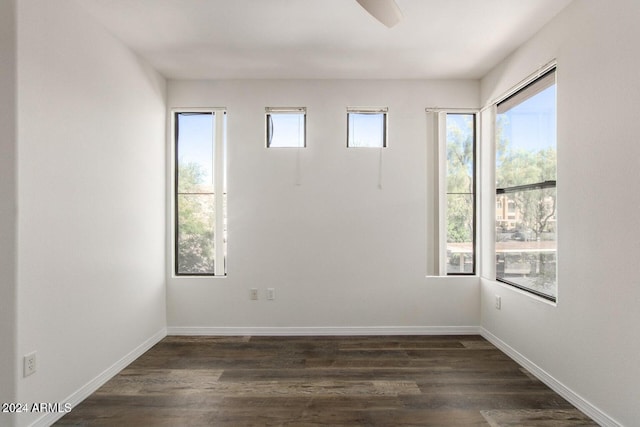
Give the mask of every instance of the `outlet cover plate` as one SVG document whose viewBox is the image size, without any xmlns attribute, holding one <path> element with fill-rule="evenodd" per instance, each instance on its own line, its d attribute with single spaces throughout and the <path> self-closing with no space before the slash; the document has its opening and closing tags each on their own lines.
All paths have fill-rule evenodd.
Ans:
<svg viewBox="0 0 640 427">
<path fill-rule="evenodd" d="M 36 371 L 36 352 L 32 352 L 32 353 L 27 354 L 24 356 L 23 363 L 24 363 L 23 370 L 23 377 L 27 377 L 35 373 Z"/>
</svg>

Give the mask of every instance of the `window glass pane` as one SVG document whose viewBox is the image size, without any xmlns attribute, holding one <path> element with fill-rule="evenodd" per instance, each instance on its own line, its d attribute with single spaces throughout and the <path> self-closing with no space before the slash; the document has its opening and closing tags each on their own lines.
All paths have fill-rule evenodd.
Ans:
<svg viewBox="0 0 640 427">
<path fill-rule="evenodd" d="M 180 191 L 186 191 L 190 192 L 203 190 L 209 192 L 213 191 L 209 187 L 213 185 L 213 147 L 212 143 L 214 131 L 213 113 L 177 113 L 178 139 L 176 149 L 179 177 L 181 172 L 185 173 L 180 178 L 179 183 Z"/>
<path fill-rule="evenodd" d="M 305 147 L 305 113 L 277 113 L 273 112 L 267 114 L 267 147 L 276 148 L 300 148 Z"/>
<path fill-rule="evenodd" d="M 214 172 L 214 147 L 213 143 L 215 132 L 214 113 L 177 113 L 175 117 L 176 123 L 176 157 L 175 240 L 176 274 L 192 275 L 197 274 L 214 274 L 215 249 L 214 244 L 215 216 Z"/>
<path fill-rule="evenodd" d="M 214 194 L 178 194 L 177 201 L 178 205 L 177 254 L 177 274 L 214 274 L 214 227 L 215 221 Z"/>
<path fill-rule="evenodd" d="M 554 84 L 501 114 L 497 115 L 496 179 L 498 188 L 502 188 L 546 181 L 556 179 L 556 85 Z"/>
<path fill-rule="evenodd" d="M 362 113 L 348 112 L 348 134 L 347 147 L 386 147 L 386 113 Z"/>
<path fill-rule="evenodd" d="M 474 273 L 474 244 L 473 240 L 474 230 L 474 199 L 473 195 L 452 194 L 447 194 L 447 274 L 456 273 Z"/>
<path fill-rule="evenodd" d="M 474 121 L 474 115 L 470 114 L 447 114 L 447 140 L 446 144 L 447 156 L 447 193 L 474 193 L 474 146 L 475 142 Z"/>
<path fill-rule="evenodd" d="M 446 171 L 447 204 L 446 211 L 447 255 L 447 274 L 475 274 L 475 268 L 475 173 L 475 164 L 474 160 L 475 144 L 475 114 L 447 114 L 446 119 L 447 132 L 446 137 L 446 150 L 447 156 Z"/>
<path fill-rule="evenodd" d="M 513 219 L 498 222 L 496 233 L 496 255 L 497 277 L 555 299 L 557 293 L 556 268 L 556 188 L 551 188 L 520 191 L 506 194 L 502 196 L 516 207 Z"/>
<path fill-rule="evenodd" d="M 552 71 L 514 95 L 499 106 L 496 124 L 496 229 L 496 278 L 554 301 L 557 294 L 556 263 L 556 217 L 557 213 L 556 190 L 556 94 L 555 71 Z"/>
</svg>

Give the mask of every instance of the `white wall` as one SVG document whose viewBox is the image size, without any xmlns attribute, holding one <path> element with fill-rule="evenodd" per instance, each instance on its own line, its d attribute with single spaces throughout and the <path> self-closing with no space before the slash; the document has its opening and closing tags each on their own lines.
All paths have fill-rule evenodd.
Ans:
<svg viewBox="0 0 640 427">
<path fill-rule="evenodd" d="M 186 327 L 219 328 L 291 328 L 443 327 L 477 326 L 479 322 L 479 280 L 475 278 L 426 279 L 426 210 L 431 207 L 427 194 L 426 107 L 478 106 L 479 86 L 477 81 L 265 80 L 249 81 L 169 81 L 169 107 L 228 107 L 228 213 L 229 219 L 228 278 L 168 280 L 168 323 L 170 333 Z M 383 187 L 378 189 L 379 150 L 375 149 L 346 149 L 346 110 L 347 106 L 389 106 L 389 143 L 383 154 Z M 300 151 L 301 185 L 295 186 L 296 149 L 265 149 L 264 110 L 265 106 L 307 106 L 307 148 Z M 260 301 L 249 301 L 250 287 L 260 288 Z M 276 301 L 265 301 L 267 287 L 276 288 Z"/>
<path fill-rule="evenodd" d="M 0 0 L 0 344 L 0 398 L 0 402 L 16 402 L 16 265 L 16 170 L 15 165 L 16 147 L 16 49 L 15 0 Z M 11 415 L 0 412 L 0 425 L 11 426 L 13 422 Z"/>
<path fill-rule="evenodd" d="M 37 350 L 38 371 L 33 375 L 19 380 L 17 400 L 23 402 L 61 402 L 147 340 L 164 330 L 166 324 L 164 271 L 165 183 L 164 157 L 165 81 L 98 25 L 72 0 L 43 1 L 23 0 L 18 3 L 18 202 L 19 207 L 18 278 L 18 357 Z M 33 421 L 37 414 L 20 416 L 18 425 L 25 425 Z"/>
<path fill-rule="evenodd" d="M 637 425 L 640 418 L 638 356 L 640 352 L 640 282 L 637 267 L 640 254 L 640 217 L 638 213 L 640 206 L 640 148 L 637 125 L 640 108 L 640 88 L 637 77 L 640 66 L 639 28 L 640 3 L 634 0 L 607 2 L 596 0 L 577 0 L 537 35 L 514 53 L 482 80 L 482 99 L 484 104 L 499 95 L 551 59 L 558 58 L 558 130 L 559 278 L 557 307 L 491 281 L 482 279 L 482 327 L 607 415 L 601 422 L 616 420 L 623 425 Z M 494 294 L 502 295 L 502 311 L 494 310 Z"/>
</svg>

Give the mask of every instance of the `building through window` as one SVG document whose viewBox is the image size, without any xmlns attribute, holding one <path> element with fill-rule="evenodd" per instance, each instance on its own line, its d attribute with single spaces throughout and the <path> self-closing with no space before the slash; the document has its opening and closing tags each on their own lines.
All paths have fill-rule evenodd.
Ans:
<svg viewBox="0 0 640 427">
<path fill-rule="evenodd" d="M 556 235 L 557 231 L 556 168 L 556 69 L 552 69 L 497 105 L 496 130 L 496 197 L 500 206 L 507 206 L 507 210 L 496 210 L 496 279 L 555 302 L 557 294 L 557 248 Z"/>
</svg>

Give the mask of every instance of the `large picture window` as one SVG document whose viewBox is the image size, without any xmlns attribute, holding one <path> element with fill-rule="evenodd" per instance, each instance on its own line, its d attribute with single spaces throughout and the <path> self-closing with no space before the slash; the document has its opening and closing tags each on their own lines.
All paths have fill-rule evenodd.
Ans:
<svg viewBox="0 0 640 427">
<path fill-rule="evenodd" d="M 174 237 L 175 249 L 174 254 L 175 274 L 181 276 L 210 276 L 226 274 L 226 219 L 225 123 L 226 113 L 222 109 L 208 111 L 185 111 L 175 112 L 173 118 L 175 139 L 174 190 Z"/>
<path fill-rule="evenodd" d="M 557 298 L 557 247 L 556 146 L 556 69 L 552 69 L 497 105 L 496 133 L 496 279 L 553 301 Z"/>
</svg>

